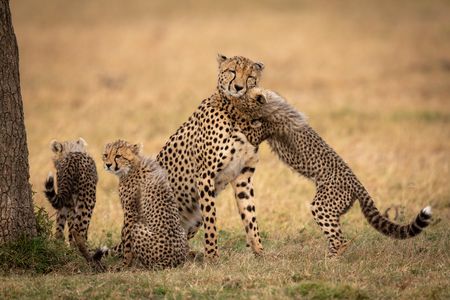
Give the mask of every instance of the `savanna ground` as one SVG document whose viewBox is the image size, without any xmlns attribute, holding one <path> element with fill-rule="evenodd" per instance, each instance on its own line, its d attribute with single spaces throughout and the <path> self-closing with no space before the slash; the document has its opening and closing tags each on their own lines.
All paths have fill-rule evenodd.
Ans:
<svg viewBox="0 0 450 300">
<path fill-rule="evenodd" d="M 35 204 L 53 212 L 42 194 L 44 178 L 52 168 L 49 140 L 82 137 L 87 140 L 99 171 L 98 197 L 89 235 L 91 246 L 119 240 L 122 215 L 117 192 L 117 179 L 102 169 L 101 152 L 104 144 L 119 137 L 144 144 L 145 154 L 156 154 L 170 135 L 216 87 L 216 53 L 246 56 L 266 64 L 262 86 L 278 91 L 310 118 L 310 123 L 349 164 L 374 198 L 381 211 L 396 204 L 404 208 L 403 222 L 410 221 L 422 207 L 432 204 L 434 223 L 419 238 L 403 241 L 391 240 L 374 231 L 366 222 L 357 204 L 343 219 L 344 232 L 352 241 L 347 251 L 336 261 L 326 259 L 326 242 L 308 210 L 314 194 L 314 185 L 290 171 L 263 144 L 255 181 L 259 222 L 266 254 L 256 259 L 245 245 L 244 233 L 230 188 L 224 191 L 217 202 L 221 258 L 216 262 L 190 262 L 177 269 L 155 272 L 134 269 L 126 272 L 97 274 L 91 273 L 80 258 L 45 275 L 10 272 L 0 278 L 0 298 L 221 298 L 354 298 L 448 299 L 450 280 L 450 5 L 447 1 L 230 1 L 224 3 L 205 1 L 24 1 L 11 1 L 13 21 L 20 49 L 21 82 L 30 155 L 31 181 L 35 192 Z M 195 249 L 202 250 L 201 232 L 192 243 Z"/>
</svg>

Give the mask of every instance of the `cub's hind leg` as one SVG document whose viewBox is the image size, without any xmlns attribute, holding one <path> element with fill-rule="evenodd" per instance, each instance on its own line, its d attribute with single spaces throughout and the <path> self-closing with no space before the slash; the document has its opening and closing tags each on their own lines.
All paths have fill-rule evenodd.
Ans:
<svg viewBox="0 0 450 300">
<path fill-rule="evenodd" d="M 64 230 L 65 226 L 68 216 L 68 209 L 67 207 L 63 207 L 57 211 L 56 221 L 56 225 L 55 238 L 60 240 L 64 241 Z"/>
<path fill-rule="evenodd" d="M 96 195 L 96 188 L 95 184 L 85 184 L 85 191 L 78 195 L 76 203 L 76 215 L 79 220 L 78 224 L 79 228 L 78 229 L 81 237 L 86 241 L 88 240 L 88 231 L 94 207 L 95 207 Z"/>
<path fill-rule="evenodd" d="M 165 236 L 165 234 L 154 232 L 146 225 L 142 223 L 134 223 L 131 233 L 132 241 L 132 252 L 137 257 L 140 262 L 150 269 L 157 270 L 170 267 L 175 267 L 181 264 L 186 260 L 187 248 L 185 237 L 181 240 L 177 240 L 177 232 L 173 232 L 170 236 Z"/>
<path fill-rule="evenodd" d="M 348 199 L 342 199 L 334 200 L 339 194 L 337 192 L 332 196 L 322 189 L 318 189 L 313 201 L 311 205 L 311 209 L 314 219 L 319 226 L 326 237 L 328 242 L 328 256 L 333 257 L 344 252 L 348 242 L 343 236 L 340 223 L 340 216 L 344 213 L 346 209 L 342 208 L 345 205 L 338 204 L 337 201 L 341 200 L 343 201 Z"/>
</svg>

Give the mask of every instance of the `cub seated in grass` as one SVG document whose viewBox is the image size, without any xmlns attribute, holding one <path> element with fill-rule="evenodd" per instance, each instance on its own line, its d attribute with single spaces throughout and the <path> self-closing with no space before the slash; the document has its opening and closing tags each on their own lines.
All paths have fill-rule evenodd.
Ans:
<svg viewBox="0 0 450 300">
<path fill-rule="evenodd" d="M 124 213 L 124 222 L 122 230 L 121 243 L 114 248 L 122 250 L 123 262 L 120 268 L 130 266 L 135 256 L 146 267 L 150 269 L 159 269 L 175 267 L 181 264 L 185 261 L 188 249 L 186 234 L 180 223 L 180 218 L 175 201 L 173 192 L 170 187 L 166 173 L 155 160 L 141 155 L 139 145 L 129 143 L 121 139 L 106 145 L 104 150 L 103 159 L 105 169 L 119 177 L 119 195 Z M 95 253 L 93 258 L 97 261 L 110 250 L 104 247 Z"/>
<path fill-rule="evenodd" d="M 253 88 L 243 97 L 231 101 L 232 105 L 250 120 L 251 125 L 242 129 L 250 142 L 256 146 L 267 139 L 273 150 L 283 162 L 300 174 L 312 180 L 316 185 L 316 194 L 311 206 L 313 216 L 316 222 L 321 228 L 328 240 L 329 256 L 334 256 L 346 249 L 346 241 L 342 235 L 339 219 L 341 215 L 347 212 L 358 198 L 363 213 L 370 224 L 378 231 L 390 237 L 398 239 L 404 239 L 416 236 L 430 223 L 432 207 L 428 206 L 422 210 L 410 224 L 400 225 L 393 222 L 381 214 L 376 207 L 371 197 L 349 167 L 343 160 L 308 124 L 304 116 L 289 104 L 279 95 L 271 91 L 258 88 Z"/>
</svg>

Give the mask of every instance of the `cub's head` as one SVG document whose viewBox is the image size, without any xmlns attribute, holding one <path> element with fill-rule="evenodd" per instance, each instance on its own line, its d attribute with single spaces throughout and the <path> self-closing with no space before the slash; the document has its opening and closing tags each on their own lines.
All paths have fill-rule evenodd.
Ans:
<svg viewBox="0 0 450 300">
<path fill-rule="evenodd" d="M 302 128 L 307 124 L 307 117 L 293 106 L 288 103 L 282 96 L 273 91 L 256 87 L 249 90 L 243 97 L 231 99 L 230 102 L 242 116 L 251 122 L 252 127 L 259 127 L 264 123 L 268 124 L 273 129 L 279 130 L 289 128 L 289 129 Z"/>
<path fill-rule="evenodd" d="M 243 97 L 239 98 L 234 98 L 230 99 L 231 104 L 241 113 L 248 118 L 253 119 L 257 119 L 266 116 L 266 111 L 268 100 L 271 96 L 268 91 L 258 87 L 250 88 L 247 93 Z"/>
<path fill-rule="evenodd" d="M 229 58 L 219 53 L 217 59 L 219 64 L 218 89 L 220 93 L 229 99 L 233 97 L 238 98 L 244 95 L 247 91 L 247 90 L 257 86 L 263 71 L 264 65 L 258 62 L 254 62 L 247 58 L 239 56 Z"/>
<path fill-rule="evenodd" d="M 105 170 L 109 171 L 118 176 L 121 176 L 127 174 L 140 158 L 141 146 L 140 144 L 131 144 L 123 140 L 119 140 L 106 144 L 103 153 L 103 158 L 104 166 Z"/>
<path fill-rule="evenodd" d="M 60 142 L 55 140 L 51 141 L 50 146 L 51 149 L 54 154 L 54 159 L 58 159 L 66 155 L 71 152 L 77 152 L 86 153 L 87 151 L 87 145 L 86 141 L 82 138 L 81 137 L 77 140 L 68 141 L 64 141 Z"/>
</svg>

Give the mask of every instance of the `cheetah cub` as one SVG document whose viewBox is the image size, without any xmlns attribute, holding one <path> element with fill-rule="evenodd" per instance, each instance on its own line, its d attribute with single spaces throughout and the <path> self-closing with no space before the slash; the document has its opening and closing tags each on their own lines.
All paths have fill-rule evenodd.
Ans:
<svg viewBox="0 0 450 300">
<path fill-rule="evenodd" d="M 180 219 L 174 197 L 165 172 L 155 160 L 141 155 L 140 146 L 120 140 L 105 145 L 103 157 L 104 168 L 119 177 L 119 195 L 124 214 L 124 222 L 122 230 L 121 242 L 115 249 L 121 249 L 123 257 L 123 263 L 118 269 L 129 266 L 135 257 L 146 267 L 150 269 L 159 269 L 175 267 L 181 264 L 185 261 L 188 249 L 186 234 L 180 223 Z M 110 250 L 104 247 L 94 255 L 94 259 L 98 260 Z"/>
<path fill-rule="evenodd" d="M 253 126 L 246 128 L 246 134 L 251 143 L 258 144 L 267 139 L 272 149 L 279 157 L 285 163 L 298 173 L 312 180 L 316 185 L 316 194 L 311 206 L 313 217 L 328 239 L 329 256 L 333 256 L 344 251 L 347 243 L 342 234 L 340 224 L 340 216 L 347 212 L 358 198 L 363 213 L 370 225 L 383 234 L 396 239 L 404 239 L 416 236 L 430 223 L 431 215 L 430 205 L 423 209 L 410 224 L 400 225 L 393 222 L 381 214 L 376 207 L 374 202 L 369 194 L 350 168 L 343 160 L 307 123 L 306 118 L 291 106 L 280 96 L 272 91 L 254 88 L 243 98 L 233 100 L 232 104 L 252 121 Z"/>
<path fill-rule="evenodd" d="M 55 237 L 64 240 L 64 228 L 67 220 L 69 231 L 69 241 L 72 245 L 76 245 L 85 258 L 89 261 L 90 257 L 86 247 L 89 226 L 96 199 L 96 185 L 98 180 L 95 162 L 87 152 L 87 143 L 81 138 L 77 139 L 79 140 L 59 142 L 55 140 L 51 142 L 51 149 L 54 155 L 53 160 L 56 171 L 57 183 L 57 193 L 55 189 L 54 176 L 50 173 L 45 183 L 45 196 L 51 204 L 57 211 L 57 225 Z"/>
</svg>

